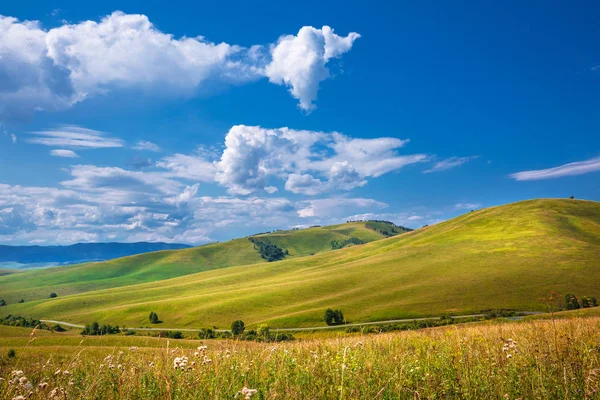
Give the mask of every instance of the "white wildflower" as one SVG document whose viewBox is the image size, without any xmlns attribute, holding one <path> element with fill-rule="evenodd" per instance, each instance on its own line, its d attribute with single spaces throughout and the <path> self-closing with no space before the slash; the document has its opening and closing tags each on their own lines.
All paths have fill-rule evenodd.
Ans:
<svg viewBox="0 0 600 400">
<path fill-rule="evenodd" d="M 257 392 L 257 390 L 255 389 L 250 389 L 244 386 L 240 392 L 237 393 L 240 394 L 241 394 L 245 400 L 248 400 L 252 398 Z"/>
</svg>

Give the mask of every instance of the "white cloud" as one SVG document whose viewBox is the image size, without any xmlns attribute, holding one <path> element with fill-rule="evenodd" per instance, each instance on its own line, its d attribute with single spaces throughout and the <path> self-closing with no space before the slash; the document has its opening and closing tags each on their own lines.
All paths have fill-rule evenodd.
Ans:
<svg viewBox="0 0 600 400">
<path fill-rule="evenodd" d="M 536 180 L 559 178 L 559 177 L 580 175 L 596 171 L 600 171 L 600 157 L 596 157 L 588 160 L 570 163 L 563 165 L 551 168 L 539 170 L 534 170 L 518 172 L 509 176 L 519 181 Z"/>
<path fill-rule="evenodd" d="M 15 134 L 11 134 L 11 139 L 13 144 L 16 144 L 17 142 L 17 136 Z"/>
<path fill-rule="evenodd" d="M 64 149 L 55 149 L 50 151 L 50 154 L 53 156 L 67 158 L 77 158 L 80 156 L 74 152 L 75 151 Z"/>
<path fill-rule="evenodd" d="M 0 16 L 0 115 L 0 120 L 29 118 L 35 110 L 54 111 L 64 109 L 91 96 L 107 93 L 118 88 L 143 88 L 158 94 L 190 96 L 213 84 L 239 84 L 267 77 L 273 82 L 290 86 L 292 95 L 300 100 L 300 107 L 307 110 L 314 108 L 312 102 L 316 99 L 319 82 L 329 77 L 326 62 L 349 51 L 358 34 L 352 33 L 345 37 L 338 36 L 328 27 L 318 28 L 302 27 L 297 36 L 284 36 L 268 50 L 263 45 L 254 45 L 247 48 L 226 43 L 214 43 L 201 36 L 193 36 L 177 38 L 156 28 L 145 15 L 131 14 L 116 11 L 98 21 L 85 21 L 74 24 L 67 23 L 46 31 L 38 21 L 21 21 L 12 17 Z"/>
<path fill-rule="evenodd" d="M 0 242 L 16 244 L 32 243 L 65 244 L 80 241 L 153 241 L 182 242 L 196 244 L 207 242 L 216 237 L 228 239 L 275 228 L 289 228 L 302 224 L 330 224 L 343 222 L 346 215 L 384 209 L 387 205 L 372 199 L 350 198 L 318 199 L 294 202 L 282 197 L 267 198 L 253 197 L 239 198 L 225 196 L 221 197 L 199 196 L 199 184 L 185 186 L 171 183 L 167 178 L 148 173 L 90 166 L 77 166 L 70 171 L 74 178 L 63 183 L 63 188 L 13 186 L 0 183 Z"/>
<path fill-rule="evenodd" d="M 328 78 L 330 74 L 326 66 L 331 59 L 339 57 L 351 49 L 354 41 L 361 36 L 353 31 L 344 37 L 339 36 L 328 26 L 324 26 L 320 29 L 305 26 L 301 28 L 296 36 L 288 35 L 280 37 L 277 44 L 271 46 L 272 61 L 266 66 L 265 73 L 271 82 L 288 86 L 293 97 L 299 100 L 299 107 L 306 111 L 312 111 L 315 107 L 313 103 L 316 99 L 320 82 Z"/>
<path fill-rule="evenodd" d="M 131 202 L 140 201 L 134 199 L 139 197 L 140 199 L 149 200 L 145 195 L 172 195 L 178 193 L 180 189 L 183 185 L 179 182 L 171 179 L 163 174 L 158 172 L 153 172 L 131 171 L 116 167 L 99 167 L 91 165 L 76 165 L 71 167 L 71 174 L 73 179 L 61 182 L 63 186 L 73 189 L 96 192 L 102 192 L 107 197 L 118 196 L 124 193 L 131 195 L 141 195 L 130 200 Z"/>
<path fill-rule="evenodd" d="M 131 147 L 136 150 L 145 151 L 160 152 L 161 148 L 156 144 L 152 142 L 142 140 L 137 142 L 135 146 Z"/>
<path fill-rule="evenodd" d="M 298 216 L 302 218 L 311 218 L 324 219 L 325 221 L 329 221 L 333 218 L 340 218 L 354 212 L 358 209 L 382 209 L 388 206 L 386 203 L 380 202 L 372 199 L 360 198 L 330 198 L 324 199 L 308 200 L 304 202 L 305 206 L 298 210 Z"/>
<path fill-rule="evenodd" d="M 108 133 L 80 127 L 76 126 L 64 126 L 59 128 L 43 131 L 30 132 L 33 137 L 26 140 L 31 143 L 59 147 L 84 148 L 96 149 L 101 148 L 112 148 L 124 146 L 122 140 L 110 137 Z"/>
<path fill-rule="evenodd" d="M 477 203 L 456 203 L 454 207 L 455 210 L 473 210 L 481 207 L 481 204 Z"/>
<path fill-rule="evenodd" d="M 451 157 L 447 159 L 436 162 L 433 167 L 427 170 L 423 171 L 423 173 L 428 173 L 444 171 L 464 164 L 470 161 L 478 158 L 478 156 L 470 156 L 466 157 Z"/>
<path fill-rule="evenodd" d="M 164 157 L 161 161 L 157 162 L 157 166 L 170 171 L 170 176 L 180 178 L 195 180 L 203 182 L 210 182 L 215 179 L 216 169 L 215 164 L 204 159 L 205 158 L 181 154 L 175 154 L 171 156 Z"/>
<path fill-rule="evenodd" d="M 368 177 L 376 177 L 386 173 L 427 159 L 425 154 L 399 155 L 396 150 L 409 141 L 393 138 L 354 139 L 339 133 L 328 133 L 300 130 L 293 130 L 288 128 L 270 129 L 254 126 L 237 125 L 231 128 L 225 138 L 225 148 L 219 161 L 214 163 L 216 181 L 228 188 L 230 193 L 246 195 L 270 187 L 269 182 L 276 180 L 285 180 L 285 189 L 294 193 L 312 195 L 334 190 L 348 190 L 365 185 Z M 196 158 L 202 171 L 213 171 L 208 162 L 201 158 L 189 157 L 188 165 Z M 173 164 L 169 169 L 176 170 L 173 165 L 177 164 L 181 170 L 184 162 L 175 163 L 165 160 L 159 165 L 163 167 Z"/>
</svg>

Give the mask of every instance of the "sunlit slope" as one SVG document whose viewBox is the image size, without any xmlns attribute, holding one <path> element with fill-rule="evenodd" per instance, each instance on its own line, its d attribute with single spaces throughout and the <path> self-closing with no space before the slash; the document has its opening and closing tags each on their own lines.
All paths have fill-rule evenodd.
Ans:
<svg viewBox="0 0 600 400">
<path fill-rule="evenodd" d="M 156 281 L 209 270 L 239 265 L 255 264 L 265 262 L 247 237 L 226 242 L 212 244 L 181 250 L 152 252 L 98 263 L 89 263 L 72 266 L 60 267 L 24 272 L 0 277 L 0 296 L 10 304 L 23 299 L 27 301 L 46 298 L 52 292 L 56 292 L 60 297 L 70 294 Z M 288 250 L 290 258 L 331 251 L 331 240 L 341 241 L 354 236 L 366 242 L 385 238 L 379 231 L 385 229 L 390 230 L 391 224 L 380 223 L 354 222 L 340 225 L 276 232 L 256 236 Z"/>
<path fill-rule="evenodd" d="M 495 308 L 507 308 L 523 310 L 544 310 L 538 299 L 549 290 L 600 297 L 600 203 L 574 200 L 537 200 L 516 203 L 469 213 L 449 221 L 395 237 L 332 252 L 280 262 L 224 268 L 168 280 L 8 306 L 0 312 L 84 323 L 96 320 L 130 326 L 147 325 L 148 312 L 156 311 L 167 327 L 229 326 L 232 320 L 240 318 L 249 325 L 268 321 L 273 326 L 319 326 L 325 307 L 340 308 L 351 322 L 446 314 L 462 314 Z"/>
</svg>

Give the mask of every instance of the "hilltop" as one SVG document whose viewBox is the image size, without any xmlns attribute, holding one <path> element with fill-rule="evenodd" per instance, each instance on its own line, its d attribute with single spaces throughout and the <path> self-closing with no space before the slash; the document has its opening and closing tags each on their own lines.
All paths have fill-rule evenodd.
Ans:
<svg viewBox="0 0 600 400">
<path fill-rule="evenodd" d="M 195 273 L 239 265 L 255 264 L 265 262 L 255 245 L 246 237 L 225 242 L 169 251 L 157 251 L 106 261 L 24 272 L 0 278 L 0 295 L 10 304 L 22 299 L 26 301 L 46 298 L 51 291 L 64 295 L 162 280 Z M 406 232 L 407 228 L 399 227 L 385 221 L 359 221 L 324 227 L 313 227 L 304 229 L 282 230 L 254 235 L 250 237 L 273 244 L 287 251 L 286 260 L 332 251 L 332 241 L 342 244 L 353 238 L 365 243 Z M 348 242 L 345 247 L 355 245 Z"/>
<path fill-rule="evenodd" d="M 400 235 L 358 246 L 276 262 L 233 266 L 160 281 L 10 305 L 3 308 L 0 312 L 83 323 L 95 320 L 131 326 L 146 325 L 149 311 L 156 311 L 167 327 L 228 326 L 232 320 L 240 318 L 250 325 L 267 322 L 276 327 L 312 326 L 322 324 L 322 314 L 326 307 L 341 308 L 348 319 L 353 322 L 454 314 L 467 314 L 490 309 L 545 310 L 539 299 L 550 291 L 600 297 L 600 203 L 588 201 L 542 199 L 521 202 L 474 211 L 445 222 Z M 6 280 L 16 279 L 14 275 L 1 278 L 2 292 L 6 292 Z M 43 288 L 48 292 L 53 285 Z"/>
</svg>

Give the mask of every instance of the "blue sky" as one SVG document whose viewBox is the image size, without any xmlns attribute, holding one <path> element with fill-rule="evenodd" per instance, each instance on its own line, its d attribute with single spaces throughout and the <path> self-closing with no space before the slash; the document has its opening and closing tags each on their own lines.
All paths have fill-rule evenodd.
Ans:
<svg viewBox="0 0 600 400">
<path fill-rule="evenodd" d="M 0 241 L 5 244 L 63 244 L 84 241 L 171 241 L 198 244 L 267 230 L 375 218 L 415 227 L 447 219 L 473 209 L 538 197 L 569 197 L 600 200 L 600 7 L 594 2 L 577 2 L 577 7 L 561 2 L 486 2 L 427 2 L 371 5 L 364 2 L 308 2 L 289 4 L 262 2 L 230 2 L 226 5 L 122 1 L 91 4 L 58 0 L 39 7 L 39 2 L 23 1 L 0 5 Z"/>
</svg>

